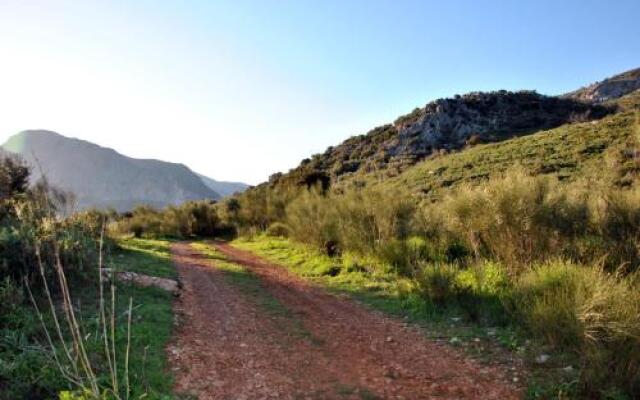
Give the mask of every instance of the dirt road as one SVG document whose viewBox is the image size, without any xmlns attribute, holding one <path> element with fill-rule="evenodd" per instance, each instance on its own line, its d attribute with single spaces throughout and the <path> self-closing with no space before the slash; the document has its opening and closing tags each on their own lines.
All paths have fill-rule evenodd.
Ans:
<svg viewBox="0 0 640 400">
<path fill-rule="evenodd" d="M 224 278 L 225 272 L 215 269 L 215 262 L 204 257 L 186 243 L 173 244 L 172 251 L 185 290 L 176 305 L 181 320 L 175 340 L 169 349 L 170 364 L 176 377 L 175 391 L 206 399 L 520 399 L 521 392 L 510 384 L 503 370 L 474 363 L 449 346 L 427 340 L 417 329 L 368 309 L 349 300 L 337 297 L 296 277 L 283 268 L 223 243 L 216 243 L 215 247 L 232 261 L 243 266 L 261 279 L 261 290 L 274 297 L 287 309 L 289 316 L 269 315 L 248 296 Z"/>
</svg>

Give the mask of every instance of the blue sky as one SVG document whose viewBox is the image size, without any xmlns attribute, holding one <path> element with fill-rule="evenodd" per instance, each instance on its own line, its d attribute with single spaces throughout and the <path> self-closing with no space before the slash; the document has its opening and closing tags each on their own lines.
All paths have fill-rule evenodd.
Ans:
<svg viewBox="0 0 640 400">
<path fill-rule="evenodd" d="M 58 1 L 0 0 L 0 141 L 22 129 L 45 128 L 107 146 L 131 156 L 180 162 L 214 178 L 258 183 L 277 171 L 286 171 L 311 154 L 384 123 L 431 100 L 477 90 L 534 89 L 547 94 L 562 93 L 640 65 L 640 1 L 402 1 L 283 1 Z"/>
</svg>

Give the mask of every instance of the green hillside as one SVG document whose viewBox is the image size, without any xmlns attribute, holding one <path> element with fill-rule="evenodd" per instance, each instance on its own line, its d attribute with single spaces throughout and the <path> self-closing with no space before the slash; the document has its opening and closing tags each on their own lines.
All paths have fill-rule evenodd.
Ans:
<svg viewBox="0 0 640 400">
<path fill-rule="evenodd" d="M 412 191 L 427 197 L 437 196 L 443 189 L 457 186 L 463 183 L 471 183 L 480 182 L 497 175 L 519 164 L 532 174 L 553 174 L 562 180 L 573 180 L 580 177 L 602 178 L 604 163 L 609 163 L 614 173 L 610 178 L 615 180 L 618 185 L 630 184 L 628 173 L 632 166 L 625 152 L 638 134 L 635 129 L 640 108 L 640 92 L 636 92 L 619 100 L 620 112 L 597 121 L 569 124 L 553 129 L 501 142 L 474 146 L 458 152 L 429 158 L 394 178 L 381 180 L 387 185 L 408 187 Z M 373 174 L 360 179 L 364 181 L 376 180 Z"/>
</svg>

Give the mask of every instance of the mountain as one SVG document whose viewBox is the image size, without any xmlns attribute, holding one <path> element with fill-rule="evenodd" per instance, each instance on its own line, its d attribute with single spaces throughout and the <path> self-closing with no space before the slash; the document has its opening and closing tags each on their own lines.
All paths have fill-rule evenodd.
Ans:
<svg viewBox="0 0 640 400">
<path fill-rule="evenodd" d="M 181 203 L 188 200 L 219 199 L 221 195 L 207 186 L 200 177 L 184 165 L 149 159 L 138 159 L 127 157 L 113 150 L 82 140 L 66 137 L 54 132 L 42 130 L 29 130 L 13 135 L 2 147 L 3 149 L 21 155 L 32 168 L 32 183 L 41 178 L 40 168 L 45 173 L 49 183 L 66 191 L 75 193 L 78 209 L 93 207 L 106 208 L 112 207 L 120 211 L 130 210 L 137 204 L 145 204 L 157 207 Z"/>
<path fill-rule="evenodd" d="M 396 119 L 393 123 L 373 129 L 365 135 L 355 136 L 334 147 L 330 147 L 322 154 L 314 155 L 286 174 L 276 174 L 271 177 L 270 184 L 301 185 L 319 185 L 326 186 L 357 175 L 373 173 L 382 174 L 388 177 L 396 175 L 426 158 L 452 152 L 477 144 L 497 142 L 570 123 L 598 119 L 614 111 L 614 107 L 580 101 L 572 98 L 545 96 L 532 91 L 496 91 L 492 92 L 475 92 L 446 99 L 439 99 Z"/>
<path fill-rule="evenodd" d="M 609 100 L 619 98 L 636 90 L 640 89 L 640 67 L 614 76 L 588 86 L 566 94 L 564 97 L 583 101 L 600 103 Z"/>
<path fill-rule="evenodd" d="M 593 122 L 613 114 L 621 113 L 630 106 L 635 111 L 640 85 L 640 67 L 612 77 L 600 82 L 561 96 L 546 96 L 533 91 L 511 91 L 475 92 L 433 101 L 397 119 L 392 123 L 375 128 L 366 134 L 352 137 L 338 145 L 329 147 L 325 152 L 303 160 L 300 165 L 285 173 L 274 174 L 257 188 L 304 186 L 319 185 L 326 189 L 330 186 L 338 188 L 350 184 L 363 185 L 369 180 L 383 180 L 399 176 L 416 165 L 451 154 L 464 153 L 477 146 L 513 140 L 560 127 Z M 474 167 L 466 164 L 464 168 L 471 171 Z M 487 174 L 477 171 L 479 177 Z"/>
<path fill-rule="evenodd" d="M 236 182 L 218 181 L 208 177 L 198 174 L 198 175 L 207 187 L 219 194 L 223 197 L 230 196 L 237 193 L 241 193 L 249 187 L 249 185 L 240 182 Z"/>
</svg>

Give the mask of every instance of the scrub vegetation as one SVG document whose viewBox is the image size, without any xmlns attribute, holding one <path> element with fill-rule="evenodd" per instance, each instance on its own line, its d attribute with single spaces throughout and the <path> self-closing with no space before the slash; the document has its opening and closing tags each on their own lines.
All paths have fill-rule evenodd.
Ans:
<svg viewBox="0 0 640 400">
<path fill-rule="evenodd" d="M 38 399 L 42 398 L 87 399 L 171 398 L 171 379 L 166 372 L 164 348 L 170 336 L 172 324 L 171 295 L 155 288 L 143 288 L 114 281 L 113 272 L 123 269 L 168 275 L 174 275 L 168 256 L 168 248 L 164 242 L 125 241 L 119 242 L 104 235 L 104 226 L 110 215 L 92 210 L 65 217 L 67 196 L 43 183 L 28 188 L 29 168 L 16 159 L 8 157 L 0 161 L 0 245 L 1 249 L 0 284 L 0 399 Z"/>
<path fill-rule="evenodd" d="M 334 181 L 297 185 L 282 176 L 217 205 L 221 224 L 234 227 L 240 236 L 235 245 L 254 252 L 336 290 L 348 292 L 379 308 L 425 320 L 460 318 L 469 326 L 506 329 L 516 339 L 504 341 L 511 348 L 522 349 L 521 343 L 531 340 L 531 364 L 546 364 L 544 379 L 530 380 L 531 398 L 566 397 L 636 398 L 640 393 L 640 280 L 640 192 L 637 183 L 640 166 L 640 118 L 638 114 L 639 93 L 621 99 L 619 112 L 594 122 L 568 124 L 552 130 L 492 144 L 474 146 L 454 154 L 431 157 L 391 179 L 374 174 L 357 174 Z M 548 379 L 553 368 L 557 379 Z M 542 353 L 542 362 L 533 360 Z"/>
</svg>

